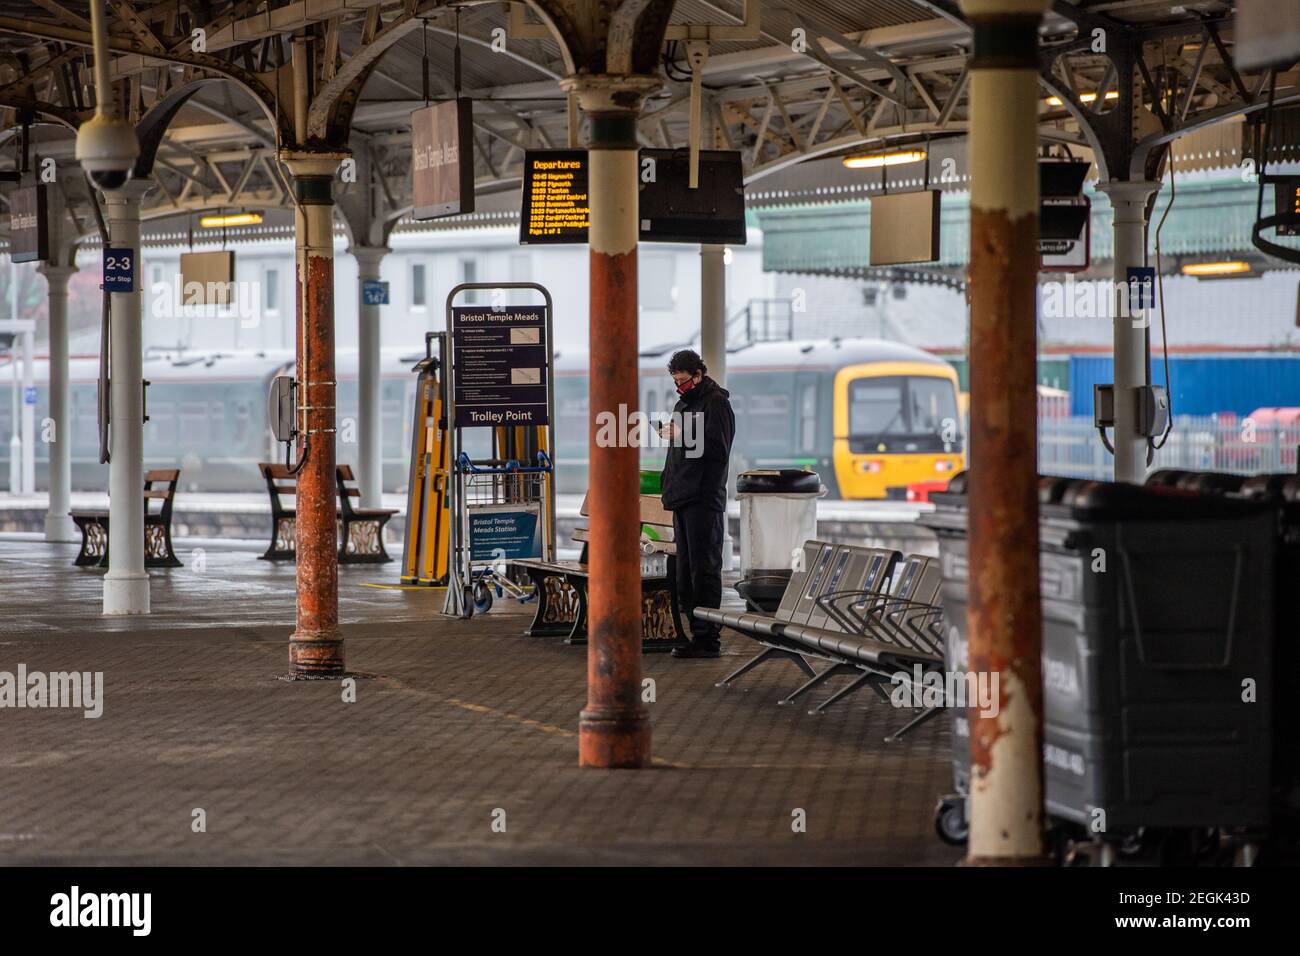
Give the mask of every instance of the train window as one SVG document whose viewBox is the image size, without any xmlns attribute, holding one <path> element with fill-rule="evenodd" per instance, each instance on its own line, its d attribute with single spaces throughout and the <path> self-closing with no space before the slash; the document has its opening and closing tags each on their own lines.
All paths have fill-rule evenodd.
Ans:
<svg viewBox="0 0 1300 956">
<path fill-rule="evenodd" d="M 476 259 L 461 259 L 461 267 L 462 283 L 478 283 L 478 264 Z M 481 302 L 481 292 L 477 290 L 470 290 L 463 294 L 462 303 L 467 304 L 477 304 Z"/>
<path fill-rule="evenodd" d="M 914 434 L 943 434 L 945 422 L 957 422 L 957 413 L 955 394 L 952 384 L 948 379 L 935 377 L 911 377 L 908 384 L 910 432 Z"/>
<path fill-rule="evenodd" d="M 180 404 L 180 432 L 184 439 L 184 446 L 191 449 L 205 446 L 209 441 L 209 421 L 207 404 L 202 402 L 185 402 Z"/>
<path fill-rule="evenodd" d="M 816 448 L 816 383 L 809 383 L 802 386 L 800 398 L 800 450 L 804 452 L 813 452 Z"/>
<path fill-rule="evenodd" d="M 755 393 L 749 396 L 747 413 L 750 432 L 756 442 L 778 443 L 784 445 L 789 442 L 791 402 L 789 394 Z"/>
<path fill-rule="evenodd" d="M 178 439 L 177 424 L 174 406 L 167 404 L 159 404 L 156 400 L 149 409 L 150 419 L 146 433 L 146 440 L 151 449 L 156 448 L 174 449 Z"/>
<path fill-rule="evenodd" d="M 869 436 L 889 434 L 904 434 L 908 431 L 903 403 L 904 378 L 899 376 L 858 379 L 849 385 L 849 432 L 855 436 Z"/>
</svg>

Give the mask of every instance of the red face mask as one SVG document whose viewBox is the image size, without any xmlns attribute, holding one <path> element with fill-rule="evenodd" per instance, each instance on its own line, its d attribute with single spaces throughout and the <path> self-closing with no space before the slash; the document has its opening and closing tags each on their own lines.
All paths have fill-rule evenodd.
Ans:
<svg viewBox="0 0 1300 956">
<path fill-rule="evenodd" d="M 684 395 L 698 385 L 692 377 L 676 387 L 676 389 L 679 395 Z"/>
</svg>

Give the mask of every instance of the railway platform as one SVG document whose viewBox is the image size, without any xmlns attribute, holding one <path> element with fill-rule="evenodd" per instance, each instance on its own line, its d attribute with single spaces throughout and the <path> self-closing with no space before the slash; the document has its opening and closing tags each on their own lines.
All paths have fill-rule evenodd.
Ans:
<svg viewBox="0 0 1300 956">
<path fill-rule="evenodd" d="M 712 686 L 751 652 L 747 642 L 727 632 L 719 661 L 679 661 L 664 655 L 646 655 L 643 675 L 653 681 L 654 767 L 649 772 L 579 769 L 576 730 L 586 682 L 586 650 L 522 636 L 532 609 L 500 601 L 489 615 L 465 622 L 438 617 L 443 592 L 372 587 L 389 579 L 377 567 L 340 567 L 340 612 L 356 699 L 346 703 L 347 683 L 286 680 L 285 639 L 292 626 L 294 568 L 261 562 L 238 542 L 209 544 L 204 566 L 151 572 L 153 614 L 137 618 L 104 618 L 99 605 L 100 572 L 71 566 L 75 547 L 6 536 L 0 538 L 0 601 L 10 612 L 0 624 L 0 672 L 101 671 L 102 716 L 87 719 L 79 709 L 14 709 L 6 712 L 6 747 L 0 757 L 0 860 L 5 864 L 703 864 L 952 864 L 960 853 L 935 838 L 931 816 L 937 796 L 951 787 L 948 721 L 935 721 L 899 743 L 882 742 L 897 716 L 879 700 L 856 697 L 820 717 L 775 706 L 792 677 L 779 667 L 759 669 L 742 689 Z M 801 809 L 805 831 L 792 825 Z"/>
</svg>

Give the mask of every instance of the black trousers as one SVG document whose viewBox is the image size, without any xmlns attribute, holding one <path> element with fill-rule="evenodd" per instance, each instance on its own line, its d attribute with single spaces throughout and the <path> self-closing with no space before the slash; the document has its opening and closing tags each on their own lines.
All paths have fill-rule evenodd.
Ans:
<svg viewBox="0 0 1300 956">
<path fill-rule="evenodd" d="M 695 607 L 719 608 L 722 595 L 722 551 L 725 514 L 699 504 L 690 504 L 674 511 L 674 537 L 676 548 L 676 572 L 678 595 L 681 609 L 687 620 L 694 640 L 709 643 L 718 641 L 720 628 L 717 624 L 695 619 L 692 613 Z"/>
</svg>

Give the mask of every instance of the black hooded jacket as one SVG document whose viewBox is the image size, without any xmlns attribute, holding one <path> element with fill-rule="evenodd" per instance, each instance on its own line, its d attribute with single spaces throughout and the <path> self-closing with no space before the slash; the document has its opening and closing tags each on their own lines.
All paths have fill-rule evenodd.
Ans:
<svg viewBox="0 0 1300 956">
<path fill-rule="evenodd" d="M 667 510 L 676 510 L 691 504 L 702 504 L 715 511 L 725 511 L 729 459 L 735 430 L 735 417 L 729 402 L 729 392 L 706 375 L 698 385 L 684 394 L 674 406 L 674 421 L 678 424 L 679 434 L 670 447 L 662 474 L 662 503 Z"/>
</svg>

